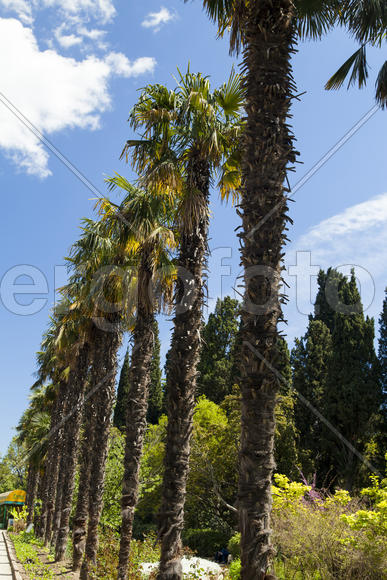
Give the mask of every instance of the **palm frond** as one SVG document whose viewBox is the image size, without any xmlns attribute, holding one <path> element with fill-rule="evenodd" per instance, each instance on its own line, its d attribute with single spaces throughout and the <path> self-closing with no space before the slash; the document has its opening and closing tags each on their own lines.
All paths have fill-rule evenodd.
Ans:
<svg viewBox="0 0 387 580">
<path fill-rule="evenodd" d="M 299 0 L 295 1 L 298 33 L 301 38 L 309 38 L 315 40 L 319 39 L 331 29 L 339 19 L 339 13 L 342 3 L 338 0 Z"/>
<path fill-rule="evenodd" d="M 348 84 L 348 87 L 357 82 L 360 87 L 364 86 L 368 77 L 368 68 L 366 56 L 366 48 L 364 44 L 344 63 L 328 81 L 324 87 L 328 90 L 335 90 L 341 88 L 345 80 L 351 71 L 351 73 Z"/>
<path fill-rule="evenodd" d="M 376 83 L 376 99 L 383 109 L 387 106 L 387 60 L 381 68 L 378 75 Z"/>
</svg>

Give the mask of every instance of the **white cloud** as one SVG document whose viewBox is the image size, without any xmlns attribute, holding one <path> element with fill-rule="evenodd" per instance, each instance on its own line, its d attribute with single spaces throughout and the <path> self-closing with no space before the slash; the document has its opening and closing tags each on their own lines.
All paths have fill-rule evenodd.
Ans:
<svg viewBox="0 0 387 580">
<path fill-rule="evenodd" d="M 152 28 L 156 31 L 160 30 L 161 26 L 175 19 L 176 18 L 175 14 L 171 13 L 167 8 L 163 7 L 157 12 L 150 12 L 145 18 L 142 23 L 142 26 L 146 28 Z"/>
<path fill-rule="evenodd" d="M 292 323 L 285 329 L 290 338 L 303 334 L 308 320 L 308 314 L 313 311 L 313 304 L 317 288 L 316 274 L 320 268 L 325 269 L 332 267 L 338 268 L 344 275 L 349 275 L 351 268 L 354 267 L 360 290 L 362 301 L 368 315 L 378 317 L 380 311 L 387 279 L 386 249 L 387 245 L 387 192 L 358 204 L 354 205 L 314 226 L 292 243 L 286 251 L 286 265 L 291 275 L 285 276 L 290 288 L 285 290 L 289 297 L 289 302 L 285 309 L 286 318 Z"/>
<path fill-rule="evenodd" d="M 56 9 L 65 16 L 72 17 L 78 17 L 86 21 L 91 18 L 97 19 L 103 23 L 109 22 L 114 18 L 116 11 L 112 0 L 0 0 L 0 6 L 3 6 L 6 10 L 11 11 L 24 23 L 29 24 L 32 22 L 34 13 L 38 10 L 46 8 Z"/>
<path fill-rule="evenodd" d="M 87 29 L 86 27 L 82 26 L 78 28 L 78 33 L 83 36 L 92 40 L 100 40 L 106 35 L 106 31 L 105 30 L 97 29 Z"/>
<path fill-rule="evenodd" d="M 321 222 L 312 228 L 298 240 L 297 245 L 300 249 L 312 251 L 315 261 L 319 260 L 334 266 L 339 262 L 358 265 L 372 270 L 375 275 L 387 269 L 387 263 L 385 257 L 385 249 L 387 245 L 387 193 L 383 193 L 368 200 L 350 207 L 338 214 Z"/>
<path fill-rule="evenodd" d="M 97 48 L 103 51 L 107 51 L 108 45 L 103 39 L 107 35 L 107 30 L 97 29 L 89 29 L 84 26 L 78 26 L 76 21 L 71 20 L 63 23 L 54 30 L 55 39 L 62 48 L 67 49 L 80 45 L 83 51 L 89 51 Z M 52 41 L 50 45 L 52 48 Z"/>
<path fill-rule="evenodd" d="M 141 57 L 132 62 L 128 60 L 124 54 L 120 53 L 111 53 L 106 57 L 105 61 L 109 66 L 112 72 L 125 77 L 138 76 L 147 72 L 151 72 L 155 69 L 156 62 L 153 57 Z"/>
<path fill-rule="evenodd" d="M 32 0 L 36 8 L 55 8 L 60 10 L 61 12 L 70 16 L 79 16 L 98 19 L 103 23 L 111 21 L 114 18 L 116 11 L 112 0 Z"/>
<path fill-rule="evenodd" d="M 131 62 L 122 53 L 110 53 L 101 58 L 90 56 L 80 61 L 62 56 L 53 50 L 40 51 L 38 44 L 31 29 L 25 27 L 16 19 L 0 19 L 0 69 L 2 73 L 1 91 L 42 133 L 49 134 L 68 128 L 95 129 L 99 127 L 101 114 L 111 106 L 108 83 L 113 75 L 128 77 L 153 71 L 156 63 L 153 58 L 144 57 Z M 20 169 L 43 178 L 50 174 L 48 166 L 48 155 L 43 146 L 29 130 L 0 102 L 0 147 L 10 159 L 16 163 Z"/>
<path fill-rule="evenodd" d="M 6 11 L 11 12 L 15 14 L 19 17 L 21 21 L 27 24 L 31 24 L 33 19 L 32 16 L 32 3 L 25 0 L 0 0 L 0 6 L 4 7 Z"/>
<path fill-rule="evenodd" d="M 353 234 L 366 231 L 371 227 L 386 223 L 387 219 L 387 192 L 371 199 L 348 208 L 345 211 L 323 221 L 309 230 L 305 236 L 306 240 L 316 243 L 321 240 L 326 241 L 328 237 L 337 236 L 341 237 L 353 235 Z"/>
<path fill-rule="evenodd" d="M 54 33 L 57 41 L 63 48 L 70 48 L 74 46 L 82 44 L 82 37 L 78 36 L 74 34 L 65 34 L 65 25 L 63 24 L 57 28 Z"/>
</svg>

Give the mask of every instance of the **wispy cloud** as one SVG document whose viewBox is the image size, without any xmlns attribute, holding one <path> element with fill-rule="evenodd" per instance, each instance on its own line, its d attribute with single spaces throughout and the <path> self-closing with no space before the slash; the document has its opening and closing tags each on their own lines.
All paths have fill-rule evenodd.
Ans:
<svg viewBox="0 0 387 580">
<path fill-rule="evenodd" d="M 352 206 L 312 227 L 289 246 L 286 253 L 286 266 L 288 273 L 285 278 L 290 287 L 286 291 L 289 297 L 289 302 L 285 309 L 285 314 L 290 323 L 285 332 L 292 338 L 303 333 L 308 320 L 307 316 L 313 309 L 313 303 L 317 289 L 316 275 L 319 268 L 326 269 L 331 266 L 337 268 L 345 275 L 349 275 L 351 268 L 355 269 L 363 304 L 368 314 L 378 318 L 387 281 L 387 262 L 386 258 L 387 236 L 387 192 Z"/>
<path fill-rule="evenodd" d="M 152 28 L 155 32 L 159 31 L 162 26 L 175 19 L 176 15 L 164 7 L 160 7 L 162 8 L 157 12 L 150 12 L 145 18 L 142 23 L 142 26 L 146 28 Z"/>
<path fill-rule="evenodd" d="M 360 203 L 352 206 L 340 213 L 322 221 L 308 231 L 295 244 L 301 250 L 310 250 L 313 255 L 314 261 L 321 261 L 326 264 L 337 266 L 338 262 L 358 265 L 371 270 L 374 276 L 383 272 L 387 274 L 387 262 L 385 256 L 385 249 L 387 245 L 387 192 Z"/>
</svg>

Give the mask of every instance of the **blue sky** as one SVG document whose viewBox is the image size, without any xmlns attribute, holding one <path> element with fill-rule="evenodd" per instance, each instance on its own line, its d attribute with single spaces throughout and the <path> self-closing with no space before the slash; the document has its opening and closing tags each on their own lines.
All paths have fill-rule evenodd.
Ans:
<svg viewBox="0 0 387 580">
<path fill-rule="evenodd" d="M 216 39 L 216 31 L 203 12 L 199 0 L 184 5 L 182 0 L 118 2 L 114 0 L 0 0 L 0 172 L 1 194 L 0 233 L 1 238 L 0 367 L 1 404 L 0 453 L 4 453 L 26 403 L 35 368 L 34 354 L 38 348 L 54 299 L 54 288 L 65 281 L 64 256 L 78 235 L 81 217 L 93 215 L 94 195 L 53 155 L 36 138 L 6 106 L 15 106 L 101 191 L 105 191 L 103 177 L 117 171 L 131 177 L 131 170 L 117 158 L 130 133 L 126 120 L 141 86 L 156 81 L 173 87 L 176 65 L 184 70 L 190 60 L 192 70 L 210 75 L 214 86 L 224 82 L 236 60 L 229 57 L 227 42 Z M 310 282 L 298 278 L 297 299 L 294 273 L 309 272 L 305 265 L 327 266 L 356 265 L 368 314 L 377 317 L 380 312 L 387 276 L 384 252 L 387 240 L 386 112 L 378 111 L 359 130 L 297 193 L 290 212 L 295 222 L 289 235 L 292 241 L 287 250 L 286 265 L 293 277 L 288 275 L 290 303 L 286 310 L 288 341 L 303 333 L 311 307 L 309 293 Z M 336 31 L 319 43 L 300 43 L 298 54 L 294 58 L 294 73 L 299 93 L 306 92 L 293 107 L 293 122 L 301 163 L 291 181 L 296 182 L 374 106 L 373 84 L 383 55 L 376 51 L 371 56 L 372 69 L 368 89 L 327 93 L 323 87 L 326 80 L 351 53 L 354 43 L 341 31 Z M 213 195 L 209 271 L 209 309 L 213 307 L 216 297 L 232 293 L 240 270 L 238 248 L 233 229 L 239 224 L 233 208 L 220 205 L 216 191 Z M 22 264 L 42 272 L 40 311 L 29 315 L 25 306 L 32 297 L 17 297 L 22 306 L 15 314 L 9 284 L 22 269 L 14 269 Z M 170 322 L 164 319 L 161 323 L 163 354 L 168 346 Z M 25 276 L 18 279 L 18 283 L 30 283 Z"/>
</svg>

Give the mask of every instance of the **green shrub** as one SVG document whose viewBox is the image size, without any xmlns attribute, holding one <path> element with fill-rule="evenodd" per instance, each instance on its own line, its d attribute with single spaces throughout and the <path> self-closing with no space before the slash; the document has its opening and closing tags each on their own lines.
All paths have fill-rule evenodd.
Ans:
<svg viewBox="0 0 387 580">
<path fill-rule="evenodd" d="M 241 576 L 241 563 L 240 559 L 235 559 L 231 564 L 229 570 L 229 576 L 231 580 L 240 580 Z"/>
<path fill-rule="evenodd" d="M 229 534 L 224 532 L 210 529 L 188 529 L 183 534 L 183 543 L 200 556 L 209 557 L 213 557 L 216 552 L 227 545 L 229 540 Z"/>
<path fill-rule="evenodd" d="M 354 580 L 387 580 L 387 536 L 382 526 L 384 503 L 382 499 L 382 487 L 373 478 L 373 487 L 366 490 L 362 494 L 374 498 L 374 510 L 363 509 L 360 500 L 354 500 L 345 490 L 339 490 L 333 495 L 317 497 L 312 501 L 308 495 L 308 488 L 299 484 L 292 484 L 285 476 L 278 476 L 273 491 L 273 542 L 277 552 L 275 571 L 278 577 L 308 580 L 335 580 L 339 578 Z"/>
<path fill-rule="evenodd" d="M 97 557 L 97 566 L 92 577 L 102 579 L 115 578 L 117 573 L 117 568 L 119 548 L 119 535 L 112 530 L 106 529 L 103 534 L 100 534 L 100 539 Z M 155 545 L 156 534 L 150 534 L 141 541 L 132 539 L 131 544 L 128 573 L 130 580 L 141 580 L 142 576 L 139 570 L 140 564 L 146 562 L 150 563 L 159 561 L 160 553 L 159 543 Z"/>
<path fill-rule="evenodd" d="M 241 535 L 240 533 L 236 533 L 235 535 L 230 538 L 228 545 L 228 549 L 230 553 L 232 556 L 233 560 L 240 558 L 241 552 L 240 547 Z"/>
</svg>

